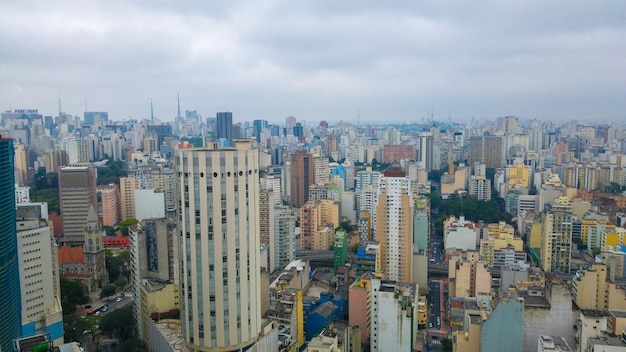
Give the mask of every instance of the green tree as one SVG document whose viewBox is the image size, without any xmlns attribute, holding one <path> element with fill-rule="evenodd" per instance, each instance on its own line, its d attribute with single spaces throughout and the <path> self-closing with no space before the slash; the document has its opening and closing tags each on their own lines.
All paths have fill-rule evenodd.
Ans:
<svg viewBox="0 0 626 352">
<path fill-rule="evenodd" d="M 120 161 L 115 161 L 111 159 L 108 159 L 105 167 L 98 167 L 97 183 L 98 185 L 109 184 L 119 184 L 120 177 L 127 177 L 128 173 L 124 166 L 124 162 Z"/>
<path fill-rule="evenodd" d="M 116 291 L 116 286 L 114 285 L 107 285 L 103 287 L 100 293 L 100 297 L 101 299 L 107 297 L 114 295 L 115 295 Z"/>
<path fill-rule="evenodd" d="M 116 282 L 120 276 L 124 277 L 126 279 L 126 283 L 130 281 L 130 252 L 127 250 L 122 250 L 117 255 L 113 255 L 111 251 L 105 252 L 105 257 L 106 267 L 109 277 L 109 282 Z"/>
<path fill-rule="evenodd" d="M 443 346 L 443 351 L 452 351 L 453 349 L 453 347 L 452 340 L 448 338 L 445 338 L 441 340 L 442 348 Z"/>
<path fill-rule="evenodd" d="M 351 253 L 355 254 L 357 253 L 359 248 L 359 244 L 356 244 L 350 247 L 350 249 Z"/>
<path fill-rule="evenodd" d="M 135 336 L 134 333 L 136 327 L 131 307 L 132 306 L 128 305 L 127 306 L 113 310 L 102 316 L 100 323 L 100 330 L 106 335 L 112 336 L 117 338 L 123 342 L 127 341 Z"/>
<path fill-rule="evenodd" d="M 87 292 L 85 288 L 80 281 L 76 280 L 70 280 L 62 277 L 60 280 L 61 297 L 62 301 L 61 302 L 63 310 L 64 315 L 72 314 L 75 313 L 77 306 L 86 304 L 89 302 L 89 298 Z"/>
</svg>

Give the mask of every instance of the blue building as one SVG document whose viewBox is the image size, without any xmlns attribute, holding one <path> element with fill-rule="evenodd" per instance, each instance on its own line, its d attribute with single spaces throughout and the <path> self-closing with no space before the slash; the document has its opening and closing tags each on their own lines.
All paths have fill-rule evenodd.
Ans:
<svg viewBox="0 0 626 352">
<path fill-rule="evenodd" d="M 13 339 L 20 337 L 21 333 L 21 301 L 19 277 L 19 270 L 17 244 L 15 199 L 14 188 L 14 151 L 13 140 L 0 137 L 0 184 L 0 301 L 2 305 L 0 312 L 0 351 L 13 351 Z"/>
</svg>

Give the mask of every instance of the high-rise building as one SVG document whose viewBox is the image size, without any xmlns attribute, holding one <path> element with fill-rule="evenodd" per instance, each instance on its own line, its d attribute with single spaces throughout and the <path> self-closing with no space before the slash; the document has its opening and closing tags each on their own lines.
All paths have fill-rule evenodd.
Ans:
<svg viewBox="0 0 626 352">
<path fill-rule="evenodd" d="M 268 257 L 272 257 L 275 237 L 274 235 L 275 223 L 274 197 L 273 190 L 261 190 L 259 193 L 259 217 L 260 229 L 259 233 L 260 237 L 260 243 L 264 244 L 270 248 Z M 274 261 L 270 260 L 273 258 L 268 258 L 268 268 L 271 273 L 276 269 L 273 265 Z"/>
<path fill-rule="evenodd" d="M 474 136 L 470 138 L 470 165 L 474 165 L 475 162 L 483 162 L 486 166 L 486 168 L 499 168 L 504 166 L 505 162 L 505 143 L 502 136 Z"/>
<path fill-rule="evenodd" d="M 90 206 L 98 210 L 96 182 L 97 181 L 96 172 L 95 166 L 67 166 L 59 169 L 59 199 L 62 216 L 63 230 L 63 237 L 59 240 L 65 244 L 82 246 L 84 241 L 85 225 Z"/>
<path fill-rule="evenodd" d="M 128 177 L 120 177 L 120 193 L 121 215 L 121 220 L 136 219 L 135 204 L 135 191 L 140 188 L 140 181 L 138 178 Z"/>
<path fill-rule="evenodd" d="M 405 282 L 411 282 L 412 276 L 413 208 L 410 180 L 403 169 L 398 166 L 393 166 L 385 170 L 379 191 L 376 213 L 376 240 L 380 242 L 381 250 L 381 269 L 385 274 L 386 279 Z"/>
<path fill-rule="evenodd" d="M 314 177 L 315 179 L 314 184 L 325 184 L 329 182 L 330 178 L 329 159 L 325 157 L 314 157 L 315 176 Z"/>
<path fill-rule="evenodd" d="M 229 144 L 233 142 L 233 129 L 232 112 L 217 112 L 217 139 L 223 139 L 227 140 Z"/>
<path fill-rule="evenodd" d="M 218 143 L 211 143 L 205 148 L 181 148 L 176 150 L 175 167 L 177 194 L 181 197 L 178 202 L 181 262 L 181 314 L 182 336 L 188 351 L 232 351 L 247 350 L 254 345 L 261 330 L 260 268 L 259 235 L 259 193 L 258 154 L 256 142 L 252 140 L 236 140 L 232 148 L 220 148 Z"/>
<path fill-rule="evenodd" d="M 24 337 L 40 334 L 48 334 L 56 347 L 63 343 L 63 317 L 61 305 L 59 275 L 57 264 L 57 248 L 50 228 L 44 219 L 32 218 L 17 220 L 19 261 L 23 264 L 20 267 L 20 283 L 22 290 L 22 333 Z"/>
<path fill-rule="evenodd" d="M 26 151 L 24 144 L 19 143 L 15 145 L 14 167 L 15 171 L 15 183 L 22 185 L 26 184 L 28 181 L 28 171 Z"/>
<path fill-rule="evenodd" d="M 296 218 L 293 214 L 290 207 L 286 206 L 277 206 L 275 209 L 274 234 L 274 244 L 273 248 L 270 248 L 270 266 L 278 269 L 286 267 L 291 262 L 295 260 L 296 256 L 296 245 L 295 226 Z"/>
<path fill-rule="evenodd" d="M 291 188 L 290 197 L 292 206 L 297 207 L 301 207 L 309 200 L 309 191 L 310 185 L 315 183 L 315 168 L 314 159 L 312 155 L 305 151 L 298 151 L 291 155 L 290 176 L 290 184 Z"/>
<path fill-rule="evenodd" d="M 572 208 L 566 197 L 558 197 L 553 205 L 547 205 L 547 209 L 542 215 L 541 252 L 541 268 L 545 271 L 566 274 L 570 274 L 571 265 L 572 225 Z"/>
<path fill-rule="evenodd" d="M 417 161 L 420 162 L 427 172 L 433 171 L 433 140 L 434 138 L 431 132 L 425 132 L 420 135 L 419 142 L 419 147 Z"/>
<path fill-rule="evenodd" d="M 101 198 L 102 220 L 102 225 L 107 226 L 114 227 L 120 222 L 121 214 L 120 207 L 121 209 L 120 199 L 120 195 L 118 186 L 114 184 L 112 184 L 105 186 L 98 186 L 98 192 Z"/>
<path fill-rule="evenodd" d="M 3 166 L 0 170 L 0 244 L 0 262 L 0 302 L 3 302 L 0 311 L 0 350 L 7 351 L 13 351 L 13 344 L 12 340 L 20 336 L 21 328 L 21 302 L 18 255 L 16 228 L 16 218 L 14 184 L 14 140 L 0 137 L 0 162 Z"/>
</svg>

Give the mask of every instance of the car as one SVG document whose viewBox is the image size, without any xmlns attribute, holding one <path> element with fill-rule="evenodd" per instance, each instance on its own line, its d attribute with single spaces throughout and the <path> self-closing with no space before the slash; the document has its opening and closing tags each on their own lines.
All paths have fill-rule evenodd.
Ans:
<svg viewBox="0 0 626 352">
<path fill-rule="evenodd" d="M 122 301 L 122 297 L 118 297 L 116 300 L 116 302 L 118 302 Z"/>
<path fill-rule="evenodd" d="M 432 322 L 429 323 L 429 328 L 432 328 L 433 326 Z"/>
<path fill-rule="evenodd" d="M 437 322 L 437 326 L 440 326 L 441 325 L 440 321 L 440 317 L 438 317 L 436 318 Z"/>
</svg>

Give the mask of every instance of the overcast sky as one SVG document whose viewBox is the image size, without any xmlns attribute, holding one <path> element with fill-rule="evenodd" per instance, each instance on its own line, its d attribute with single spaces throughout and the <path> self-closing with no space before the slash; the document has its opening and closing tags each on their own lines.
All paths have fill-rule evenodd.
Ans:
<svg viewBox="0 0 626 352">
<path fill-rule="evenodd" d="M 286 115 L 309 121 L 355 121 L 360 110 L 361 121 L 419 121 L 433 110 L 435 119 L 465 120 L 472 117 L 491 119 L 507 115 L 538 119 L 626 121 L 626 1 L 547 1 L 543 0 L 505 1 L 236 1 L 106 0 L 78 1 L 22 0 L 0 2 L 0 109 L 36 108 L 46 115 L 57 115 L 59 94 L 64 112 L 81 115 L 87 105 L 89 111 L 108 111 L 111 119 L 143 118 L 150 116 L 150 100 L 154 102 L 155 116 L 169 122 L 176 114 L 176 95 L 180 93 L 181 108 L 212 117 L 218 111 L 232 111 L 235 121 L 258 119 L 283 122 Z"/>
</svg>

